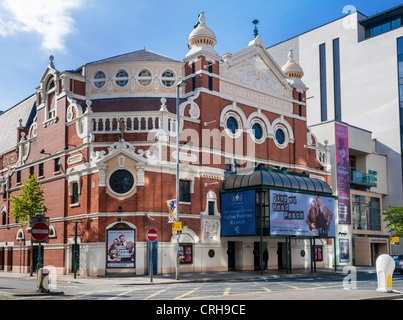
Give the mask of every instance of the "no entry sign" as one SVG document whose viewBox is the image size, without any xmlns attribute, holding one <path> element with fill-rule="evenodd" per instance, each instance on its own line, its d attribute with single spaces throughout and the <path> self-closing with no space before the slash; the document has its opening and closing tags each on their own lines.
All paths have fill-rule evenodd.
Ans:
<svg viewBox="0 0 403 320">
<path fill-rule="evenodd" d="M 31 231 L 32 238 L 37 241 L 43 241 L 47 239 L 49 235 L 49 228 L 47 225 L 47 224 L 39 222 L 40 223 L 36 223 L 32 226 Z"/>
<path fill-rule="evenodd" d="M 157 240 L 158 234 L 156 230 L 152 228 L 150 229 L 149 229 L 147 233 L 147 237 L 149 241 L 153 242 Z"/>
</svg>

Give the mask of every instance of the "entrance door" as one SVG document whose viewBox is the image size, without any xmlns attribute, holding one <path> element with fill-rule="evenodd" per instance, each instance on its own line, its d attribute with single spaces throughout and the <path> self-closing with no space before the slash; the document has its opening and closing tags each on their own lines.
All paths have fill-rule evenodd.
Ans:
<svg viewBox="0 0 403 320">
<path fill-rule="evenodd" d="M 0 249 L 0 270 L 4 270 L 5 260 L 5 251 L 3 247 L 1 248 Z"/>
<path fill-rule="evenodd" d="M 372 243 L 371 246 L 371 264 L 372 266 L 376 265 L 376 261 L 379 256 L 379 244 L 377 243 Z"/>
<path fill-rule="evenodd" d="M 277 250 L 278 260 L 278 269 L 282 269 L 286 267 L 286 263 L 285 260 L 286 256 L 286 252 L 285 243 L 283 242 L 278 242 Z"/>
<path fill-rule="evenodd" d="M 79 267 L 80 263 L 79 261 L 80 253 L 80 248 L 79 244 L 73 244 L 72 247 L 72 253 L 71 258 L 72 258 L 71 262 L 72 268 L 71 272 L 74 272 L 72 273 L 79 271 Z"/>
<path fill-rule="evenodd" d="M 152 256 L 153 275 L 157 275 L 158 273 L 158 242 L 157 240 L 153 242 L 149 241 L 148 244 L 149 244 L 148 248 L 149 252 L 148 251 L 149 257 L 149 266 L 150 264 L 150 260 Z"/>
<path fill-rule="evenodd" d="M 233 241 L 228 241 L 228 247 L 227 251 L 228 259 L 228 270 L 235 270 L 235 242 Z"/>
</svg>

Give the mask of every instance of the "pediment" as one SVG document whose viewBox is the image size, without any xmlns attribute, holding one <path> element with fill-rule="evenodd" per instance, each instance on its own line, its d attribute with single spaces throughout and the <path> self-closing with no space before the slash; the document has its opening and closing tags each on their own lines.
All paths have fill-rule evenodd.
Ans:
<svg viewBox="0 0 403 320">
<path fill-rule="evenodd" d="M 281 69 L 267 51 L 264 46 L 263 42 L 257 38 L 249 44 L 249 46 L 231 55 L 228 54 L 223 56 L 225 61 L 221 68 L 220 73 L 224 81 L 227 80 L 231 83 L 240 86 L 245 86 L 250 89 L 258 91 L 262 93 L 291 98 L 292 96 L 292 87 L 289 85 L 285 76 Z"/>
<path fill-rule="evenodd" d="M 98 166 L 106 165 L 111 159 L 115 158 L 119 155 L 124 155 L 130 158 L 140 165 L 143 165 L 149 161 L 148 157 L 150 156 L 149 151 L 145 151 L 141 149 L 137 150 L 134 146 L 127 142 L 122 139 L 114 143 L 108 148 L 108 152 L 103 151 L 95 151 L 92 156 L 91 161 Z"/>
</svg>

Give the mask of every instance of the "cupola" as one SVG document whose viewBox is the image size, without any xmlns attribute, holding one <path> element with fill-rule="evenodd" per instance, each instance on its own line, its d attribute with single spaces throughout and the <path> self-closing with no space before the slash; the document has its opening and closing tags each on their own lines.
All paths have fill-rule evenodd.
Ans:
<svg viewBox="0 0 403 320">
<path fill-rule="evenodd" d="M 205 23 L 206 19 L 203 11 L 201 11 L 198 18 L 198 24 L 196 28 L 191 32 L 188 38 L 188 44 L 190 49 L 186 56 L 187 57 L 191 56 L 201 51 L 212 54 L 215 56 L 219 56 L 217 52 L 215 51 L 214 47 L 217 41 L 215 35 L 213 31 L 207 27 Z"/>
<path fill-rule="evenodd" d="M 285 74 L 287 78 L 302 78 L 303 74 L 303 70 L 299 64 L 297 64 L 294 60 L 294 56 L 293 51 L 294 50 L 290 49 L 288 55 L 288 60 L 286 64 L 282 67 L 282 70 Z"/>
</svg>

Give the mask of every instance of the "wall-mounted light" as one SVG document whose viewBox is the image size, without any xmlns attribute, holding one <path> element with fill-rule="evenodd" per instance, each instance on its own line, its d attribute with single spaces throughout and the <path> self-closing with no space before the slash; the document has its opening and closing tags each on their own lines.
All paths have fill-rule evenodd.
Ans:
<svg viewBox="0 0 403 320">
<path fill-rule="evenodd" d="M 217 182 L 213 182 L 211 183 L 207 183 L 203 184 L 205 185 L 205 187 L 212 185 L 215 185 L 219 183 Z"/>
<path fill-rule="evenodd" d="M 204 65 L 205 70 L 206 69 L 211 66 L 215 64 L 215 61 L 213 61 L 213 62 L 207 65 Z"/>
<path fill-rule="evenodd" d="M 40 154 L 45 154 L 52 155 L 49 153 L 45 152 L 44 148 L 43 150 L 42 148 L 40 151 Z"/>
<path fill-rule="evenodd" d="M 204 126 L 207 126 L 208 124 L 216 122 L 216 120 L 215 120 L 208 122 L 204 122 Z"/>
<path fill-rule="evenodd" d="M 71 144 L 67 144 L 64 146 L 64 150 L 68 150 L 68 146 L 77 147 L 76 145 Z"/>
</svg>

